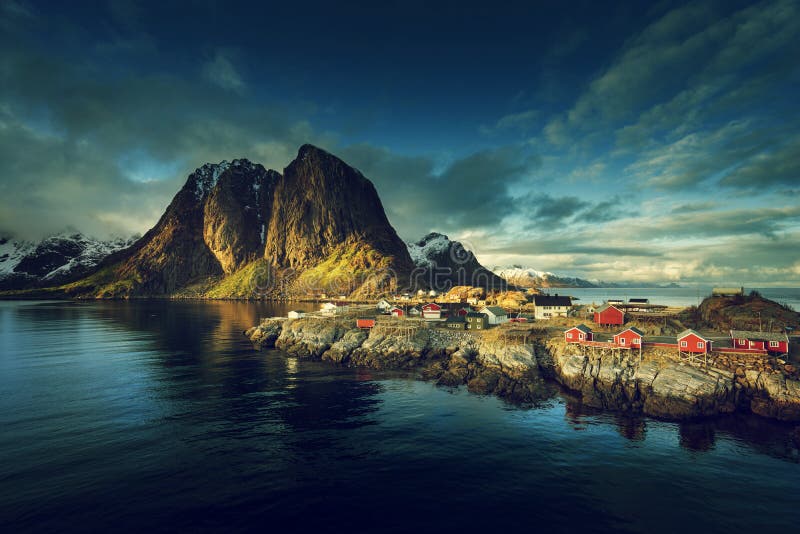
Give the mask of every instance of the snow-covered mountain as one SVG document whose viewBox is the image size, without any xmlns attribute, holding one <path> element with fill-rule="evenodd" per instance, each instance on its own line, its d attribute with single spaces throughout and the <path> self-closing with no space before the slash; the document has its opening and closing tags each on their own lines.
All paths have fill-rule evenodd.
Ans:
<svg viewBox="0 0 800 534">
<path fill-rule="evenodd" d="M 527 288 L 531 287 L 542 288 L 597 288 L 595 287 L 606 288 L 616 287 L 620 288 L 631 287 L 681 287 L 674 283 L 665 284 L 639 281 L 632 282 L 623 281 L 611 282 L 594 279 L 590 280 L 574 277 L 561 276 L 551 272 L 541 271 L 516 265 L 509 267 L 496 267 L 492 270 L 499 276 L 506 280 L 511 285 Z"/>
<path fill-rule="evenodd" d="M 480 264 L 472 252 L 468 250 L 458 241 L 452 241 L 445 235 L 433 231 L 416 242 L 410 242 L 406 244 L 411 258 L 418 270 L 416 278 L 412 283 L 441 291 L 445 291 L 455 286 L 468 286 L 483 287 L 489 289 L 505 289 L 508 284 L 494 273 Z"/>
<path fill-rule="evenodd" d="M 119 238 L 103 241 L 88 237 L 78 232 L 64 232 L 46 238 L 38 243 L 5 237 L 0 237 L 0 289 L 15 289 L 35 286 L 40 284 L 53 285 L 67 282 L 86 275 L 110 254 L 133 244 L 137 238 Z"/>
<path fill-rule="evenodd" d="M 536 270 L 515 265 L 507 268 L 495 268 L 494 272 L 512 285 L 523 287 L 538 287 L 542 288 L 559 287 L 599 287 L 596 283 L 586 280 L 580 278 L 560 276 L 550 272 Z"/>
</svg>

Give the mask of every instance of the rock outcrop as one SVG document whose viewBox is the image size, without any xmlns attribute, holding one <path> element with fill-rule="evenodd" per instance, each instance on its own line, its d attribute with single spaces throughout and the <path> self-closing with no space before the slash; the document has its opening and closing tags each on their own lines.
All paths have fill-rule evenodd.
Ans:
<svg viewBox="0 0 800 534">
<path fill-rule="evenodd" d="M 420 376 L 446 386 L 466 385 L 471 392 L 490 393 L 521 401 L 535 401 L 553 393 L 552 381 L 580 395 L 583 403 L 593 407 L 676 420 L 706 417 L 747 410 L 765 417 L 789 421 L 800 421 L 800 381 L 775 370 L 749 370 L 737 373 L 715 368 L 703 369 L 681 364 L 655 350 L 642 362 L 634 355 L 617 358 L 584 355 L 557 339 L 536 339 L 529 345 L 508 344 L 465 333 L 423 328 L 410 337 L 363 331 L 344 321 L 306 318 L 295 320 L 275 319 L 266 321 L 245 333 L 260 348 L 275 347 L 294 355 L 331 361 L 338 364 L 383 369 L 417 370 Z"/>
</svg>

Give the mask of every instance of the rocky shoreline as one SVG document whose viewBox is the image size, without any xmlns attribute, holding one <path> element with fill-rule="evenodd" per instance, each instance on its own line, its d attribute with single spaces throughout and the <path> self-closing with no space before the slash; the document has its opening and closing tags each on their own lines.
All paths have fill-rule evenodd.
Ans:
<svg viewBox="0 0 800 534">
<path fill-rule="evenodd" d="M 707 370 L 676 362 L 661 350 L 648 349 L 641 364 L 637 355 L 615 359 L 609 356 L 583 355 L 560 339 L 550 339 L 545 334 L 534 335 L 526 344 L 508 343 L 469 333 L 423 328 L 408 336 L 357 329 L 353 320 L 314 318 L 297 319 L 268 319 L 244 332 L 257 348 L 275 348 L 297 357 L 322 360 L 342 365 L 384 369 L 415 370 L 420 377 L 447 386 L 466 385 L 471 392 L 493 394 L 519 402 L 534 402 L 552 396 L 556 383 L 579 395 L 583 403 L 593 407 L 676 420 L 707 417 L 739 411 L 785 421 L 800 421 L 800 381 L 774 369 L 736 369 L 732 371 L 711 367 Z"/>
</svg>

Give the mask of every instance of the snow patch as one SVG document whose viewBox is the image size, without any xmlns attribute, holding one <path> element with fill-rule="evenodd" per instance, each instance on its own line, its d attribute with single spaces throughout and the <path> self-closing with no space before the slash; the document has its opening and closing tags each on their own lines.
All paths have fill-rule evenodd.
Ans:
<svg viewBox="0 0 800 534">
<path fill-rule="evenodd" d="M 106 241 L 101 241 L 73 232 L 69 233 L 65 232 L 48 237 L 37 244 L 25 241 L 17 241 L 8 238 L 0 240 L 0 280 L 13 275 L 33 276 L 28 273 L 17 271 L 17 266 L 25 259 L 36 259 L 37 256 L 52 255 L 56 250 L 58 254 L 64 254 L 64 251 L 78 251 L 74 256 L 64 255 L 64 262 L 40 278 L 47 281 L 67 276 L 77 268 L 89 269 L 95 266 L 107 256 L 112 253 L 132 245 L 137 238 L 118 238 Z"/>
<path fill-rule="evenodd" d="M 429 267 L 433 266 L 434 258 L 448 251 L 453 243 L 446 235 L 435 233 L 430 233 L 419 241 L 407 243 L 407 248 L 410 256 L 415 265 L 419 267 Z"/>
<path fill-rule="evenodd" d="M 232 165 L 228 161 L 224 160 L 218 164 L 207 163 L 195 170 L 195 196 L 199 199 L 203 198 L 218 183 L 219 177 Z M 239 160 L 234 160 L 234 164 L 238 167 L 240 162 Z"/>
<path fill-rule="evenodd" d="M 0 241 L 0 279 L 1 279 L 13 273 L 14 269 L 26 255 L 30 253 L 35 247 L 34 243 L 23 241 L 16 241 L 9 238 L 2 238 Z"/>
</svg>

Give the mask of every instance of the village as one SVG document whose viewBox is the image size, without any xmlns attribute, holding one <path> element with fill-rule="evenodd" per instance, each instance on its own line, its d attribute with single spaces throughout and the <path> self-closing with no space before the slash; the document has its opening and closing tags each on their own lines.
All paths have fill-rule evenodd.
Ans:
<svg viewBox="0 0 800 534">
<path fill-rule="evenodd" d="M 705 368 L 715 365 L 731 368 L 731 362 L 749 367 L 758 359 L 771 358 L 791 372 L 795 370 L 790 361 L 790 328 L 767 332 L 747 329 L 731 329 L 727 331 L 699 331 L 684 327 L 678 318 L 684 309 L 650 302 L 648 298 L 608 299 L 601 304 L 575 304 L 573 297 L 557 294 L 509 292 L 489 295 L 478 288 L 465 287 L 440 295 L 434 291 L 419 291 L 415 294 L 405 294 L 379 300 L 375 303 L 353 303 L 343 299 L 327 301 L 315 312 L 295 310 L 288 313 L 288 319 L 308 317 L 354 321 L 357 328 L 367 331 L 378 328 L 382 333 L 410 336 L 421 328 L 443 330 L 481 336 L 492 332 L 494 338 L 510 343 L 525 343 L 534 332 L 551 337 L 562 336 L 565 343 L 579 353 L 589 355 L 610 355 L 618 360 L 631 355 L 640 362 L 648 349 L 657 349 L 661 353 L 671 353 L 682 364 L 690 364 Z M 713 288 L 712 297 L 721 299 L 742 298 L 745 288 Z"/>
</svg>

